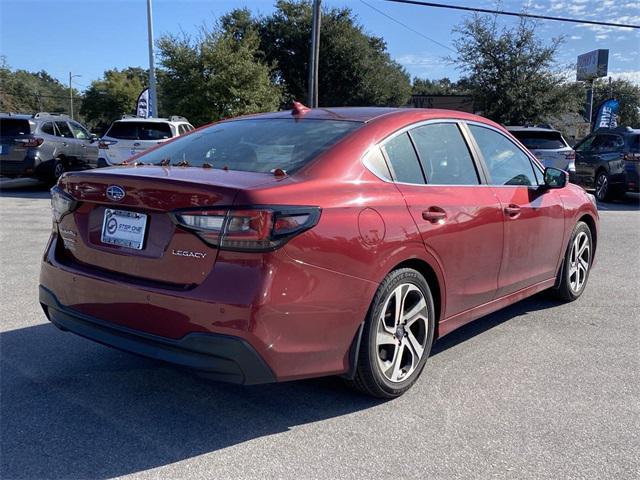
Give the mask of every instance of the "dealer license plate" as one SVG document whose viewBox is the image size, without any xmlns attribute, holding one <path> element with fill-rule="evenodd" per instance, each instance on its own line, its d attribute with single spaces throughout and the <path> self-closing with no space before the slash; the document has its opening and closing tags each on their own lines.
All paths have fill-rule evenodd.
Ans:
<svg viewBox="0 0 640 480">
<path fill-rule="evenodd" d="M 143 249 L 147 220 L 147 215 L 135 212 L 112 209 L 106 209 L 104 215 L 101 238 L 102 243 L 117 245 L 138 250 Z"/>
</svg>

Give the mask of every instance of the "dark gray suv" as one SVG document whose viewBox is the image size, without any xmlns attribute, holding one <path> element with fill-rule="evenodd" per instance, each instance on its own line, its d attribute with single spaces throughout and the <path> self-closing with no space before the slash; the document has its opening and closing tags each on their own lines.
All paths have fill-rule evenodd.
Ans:
<svg viewBox="0 0 640 480">
<path fill-rule="evenodd" d="M 0 113 L 0 176 L 9 177 L 33 177 L 50 182 L 54 181 L 66 171 L 93 168 L 97 166 L 98 152 L 98 139 L 79 123 L 62 114 L 51 114 L 42 112 L 35 115 Z"/>
</svg>

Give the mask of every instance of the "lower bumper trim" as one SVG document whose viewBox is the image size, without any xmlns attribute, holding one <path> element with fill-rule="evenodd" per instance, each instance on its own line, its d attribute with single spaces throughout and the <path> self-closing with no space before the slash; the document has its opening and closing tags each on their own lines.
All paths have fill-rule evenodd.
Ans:
<svg viewBox="0 0 640 480">
<path fill-rule="evenodd" d="M 216 380 L 247 385 L 276 382 L 276 378 L 272 371 L 251 345 L 241 338 L 221 334 L 193 333 L 176 340 L 164 338 L 119 326 L 82 314 L 60 304 L 55 294 L 40 284 L 39 291 L 39 300 L 49 320 L 58 327 L 102 344 L 135 354 L 180 365 L 200 371 L 207 377 Z"/>
</svg>

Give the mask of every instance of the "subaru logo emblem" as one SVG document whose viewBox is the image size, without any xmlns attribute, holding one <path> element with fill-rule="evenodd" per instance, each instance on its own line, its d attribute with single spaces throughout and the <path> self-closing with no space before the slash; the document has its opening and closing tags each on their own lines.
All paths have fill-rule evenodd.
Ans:
<svg viewBox="0 0 640 480">
<path fill-rule="evenodd" d="M 106 193 L 106 197 L 113 201 L 118 201 L 122 200 L 125 196 L 126 195 L 124 190 L 122 187 L 115 185 L 111 185 L 107 188 Z"/>
</svg>

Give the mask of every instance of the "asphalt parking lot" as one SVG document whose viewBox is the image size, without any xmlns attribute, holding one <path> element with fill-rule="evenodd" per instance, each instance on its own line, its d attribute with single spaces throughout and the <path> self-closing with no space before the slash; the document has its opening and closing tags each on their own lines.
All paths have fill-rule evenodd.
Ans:
<svg viewBox="0 0 640 480">
<path fill-rule="evenodd" d="M 541 478 L 639 478 L 640 469 L 640 207 L 637 196 L 622 203 L 602 205 L 597 261 L 584 296 L 573 304 L 560 304 L 541 294 L 469 325 L 437 342 L 422 378 L 404 397 L 384 403 L 348 391 L 334 378 L 244 388 L 211 382 L 167 365 L 123 353 L 59 331 L 46 321 L 37 300 L 39 262 L 51 227 L 48 192 L 41 189 L 0 191 L 1 355 L 0 387 L 1 479 L 102 478 L 125 476 L 140 478 Z"/>
</svg>

